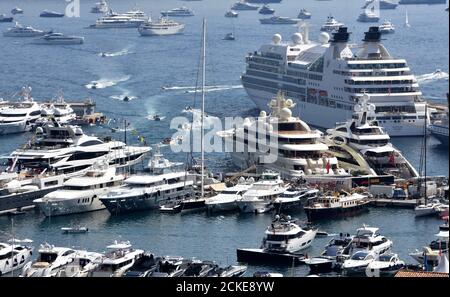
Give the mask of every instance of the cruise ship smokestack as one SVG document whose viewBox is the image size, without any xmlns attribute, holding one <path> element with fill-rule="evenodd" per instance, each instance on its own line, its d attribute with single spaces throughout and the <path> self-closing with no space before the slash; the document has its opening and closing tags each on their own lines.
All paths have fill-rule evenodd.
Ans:
<svg viewBox="0 0 450 297">
<path fill-rule="evenodd" d="M 350 32 L 347 31 L 347 27 L 340 27 L 337 32 L 333 33 L 333 34 L 332 38 L 330 42 L 335 43 L 347 43 L 349 40 Z"/>
<path fill-rule="evenodd" d="M 365 34 L 365 38 L 362 40 L 365 42 L 380 42 L 381 40 L 381 32 L 379 31 L 379 27 L 370 27 L 368 31 L 363 34 Z"/>
</svg>

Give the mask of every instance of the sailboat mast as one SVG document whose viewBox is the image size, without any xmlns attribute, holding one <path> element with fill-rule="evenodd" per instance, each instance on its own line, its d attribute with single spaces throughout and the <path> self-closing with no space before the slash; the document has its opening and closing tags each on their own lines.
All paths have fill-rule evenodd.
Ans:
<svg viewBox="0 0 450 297">
<path fill-rule="evenodd" d="M 205 80 L 206 70 L 205 72 L 206 60 L 206 20 L 204 17 L 203 21 L 203 25 L 202 48 L 202 97 L 201 120 L 201 196 L 203 199 L 204 195 L 204 123 L 205 101 Z"/>
<path fill-rule="evenodd" d="M 427 108 L 428 104 L 428 102 L 425 102 L 425 114 L 424 133 L 424 181 L 425 201 L 425 206 L 428 202 L 427 191 L 427 126 L 428 112 Z"/>
</svg>

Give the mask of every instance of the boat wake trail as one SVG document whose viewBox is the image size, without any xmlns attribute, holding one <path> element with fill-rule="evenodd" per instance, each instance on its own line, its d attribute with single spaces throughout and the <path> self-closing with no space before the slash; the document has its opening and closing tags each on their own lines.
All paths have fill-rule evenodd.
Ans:
<svg viewBox="0 0 450 297">
<path fill-rule="evenodd" d="M 190 86 L 166 86 L 162 87 L 163 90 L 172 91 L 177 91 L 184 90 L 186 94 L 187 93 L 190 93 L 201 92 L 201 88 L 200 87 Z M 205 86 L 205 92 L 224 91 L 226 90 L 239 89 L 243 88 L 242 85 L 218 85 L 214 86 Z"/>
<path fill-rule="evenodd" d="M 111 95 L 110 98 L 113 99 L 123 101 L 129 101 L 137 99 L 137 97 L 131 95 L 130 91 L 126 90 L 123 90 L 122 94 L 118 95 Z"/>
<path fill-rule="evenodd" d="M 114 52 L 100 52 L 98 55 L 98 56 L 103 57 L 114 57 L 126 55 L 134 53 L 132 52 L 127 48 L 124 49 L 120 51 Z"/>
<path fill-rule="evenodd" d="M 130 79 L 132 77 L 129 75 L 123 77 L 115 79 L 101 79 L 96 81 L 92 81 L 88 84 L 84 86 L 89 89 L 102 89 L 113 86 L 117 85 L 119 83 L 124 82 Z"/>
<path fill-rule="evenodd" d="M 449 74 L 445 72 L 438 69 L 432 73 L 425 74 L 417 76 L 417 81 L 421 83 L 427 83 L 438 80 L 448 80 L 449 78 Z"/>
</svg>

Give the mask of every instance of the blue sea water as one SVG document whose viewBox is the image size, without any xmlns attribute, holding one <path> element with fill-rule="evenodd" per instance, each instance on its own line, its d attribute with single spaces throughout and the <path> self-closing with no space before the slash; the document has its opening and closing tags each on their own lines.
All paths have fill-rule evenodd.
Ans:
<svg viewBox="0 0 450 297">
<path fill-rule="evenodd" d="M 195 17 L 179 18 L 187 25 L 183 35 L 145 38 L 140 36 L 136 29 L 115 29 L 101 30 L 87 29 L 100 15 L 88 13 L 95 0 L 81 0 L 80 18 L 40 18 L 39 13 L 45 9 L 64 12 L 67 3 L 62 0 L 0 0 L 0 13 L 7 13 L 17 5 L 25 10 L 24 15 L 17 15 L 16 19 L 24 25 L 85 37 L 85 44 L 78 46 L 51 46 L 31 44 L 30 39 L 0 37 L 0 97 L 8 98 L 25 85 L 31 85 L 35 100 L 49 100 L 61 89 L 68 100 L 83 100 L 89 96 L 97 102 L 97 110 L 119 121 L 125 119 L 150 143 L 157 143 L 175 132 L 169 129 L 170 118 L 182 115 L 181 111 L 187 105 L 193 105 L 195 95 L 182 88 L 196 86 L 200 54 L 202 17 L 207 17 L 207 85 L 216 87 L 206 93 L 206 112 L 217 117 L 255 115 L 257 110 L 240 85 L 240 75 L 245 67 L 245 55 L 271 40 L 273 34 L 280 33 L 286 41 L 297 29 L 292 26 L 280 26 L 260 25 L 258 19 L 264 17 L 253 11 L 241 11 L 237 19 L 224 18 L 224 14 L 234 1 L 228 0 L 208 0 L 189 2 L 170 0 L 108 0 L 115 11 L 124 12 L 135 5 L 156 18 L 160 11 L 186 5 L 195 11 Z M 144 248 L 159 254 L 172 254 L 214 260 L 222 264 L 235 262 L 235 249 L 241 247 L 259 247 L 265 228 L 271 221 L 270 215 L 250 216 L 234 214 L 210 217 L 203 214 L 175 216 L 149 212 L 117 217 L 109 215 L 107 210 L 83 215 L 47 219 L 32 212 L 15 218 L 15 232 L 18 236 L 32 238 L 38 244 L 45 241 L 59 245 L 76 246 L 101 251 L 114 239 L 130 240 L 136 247 Z M 384 44 L 393 56 L 406 59 L 414 73 L 419 77 L 439 69 L 449 73 L 449 48 L 448 13 L 443 5 L 400 5 L 396 10 L 381 10 L 381 20 L 387 19 L 393 22 L 397 29 L 395 34 L 384 36 Z M 411 210 L 373 209 L 367 214 L 353 218 L 323 223 L 319 227 L 331 233 L 352 232 L 363 223 L 379 227 L 382 233 L 394 239 L 394 250 L 408 262 L 412 262 L 407 253 L 432 241 L 440 221 L 434 218 L 415 219 Z M 330 13 L 346 24 L 351 32 L 352 42 L 360 42 L 369 25 L 356 22 L 363 0 L 313 1 L 283 0 L 281 4 L 272 4 L 279 16 L 295 17 L 301 8 L 306 8 L 312 13 L 310 38 L 314 40 L 318 36 L 320 27 Z M 448 148 L 441 147 L 436 139 L 428 138 L 428 175 L 448 175 Z M 448 90 L 448 78 L 425 80 L 420 83 L 425 98 L 445 104 L 445 94 Z M 414 165 L 418 166 L 421 148 L 421 138 L 396 138 L 392 141 Z M 205 154 L 207 164 L 214 172 L 232 170 L 229 155 L 220 153 Z M 0 155 L 7 154 L 28 140 L 31 134 L 0 136 Z M 86 235 L 66 236 L 60 234 L 60 228 L 72 224 L 87 225 L 93 231 Z M 9 217 L 0 217 L 0 241 L 9 237 L 11 223 Z M 319 253 L 329 239 L 317 238 L 308 254 L 314 255 Z M 300 267 L 294 270 L 274 268 L 287 274 L 305 275 L 307 269 Z M 93 81 L 99 81 L 110 86 L 92 91 L 85 86 Z M 167 147 L 162 152 L 171 159 L 185 161 L 185 155 L 172 153 Z M 112 134 L 109 129 L 86 128 L 87 132 L 102 135 Z M 162 122 L 150 121 L 145 117 L 157 113 L 167 117 Z M 222 40 L 225 34 L 234 31 L 236 38 L 234 42 Z M 411 28 L 403 27 L 407 7 Z M 137 97 L 127 103 L 116 99 L 125 96 Z M 11 24 L 0 22 L 0 31 L 6 30 Z M 100 52 L 114 53 L 108 57 L 99 57 Z M 250 272 L 269 267 L 251 267 Z M 161 86 L 173 86 L 172 90 L 162 90 Z M 122 138 L 117 132 L 113 137 Z"/>
</svg>

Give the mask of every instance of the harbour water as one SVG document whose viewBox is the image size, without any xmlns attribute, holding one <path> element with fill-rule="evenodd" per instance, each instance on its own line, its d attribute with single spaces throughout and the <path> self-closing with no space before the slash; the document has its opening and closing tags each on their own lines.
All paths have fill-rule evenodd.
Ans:
<svg viewBox="0 0 450 297">
<path fill-rule="evenodd" d="M 187 4 L 195 11 L 196 16 L 182 19 L 186 26 L 184 35 L 148 38 L 140 37 L 136 29 L 86 30 L 100 16 L 88 12 L 95 1 L 81 0 L 80 18 L 39 18 L 39 13 L 45 9 L 64 11 L 67 3 L 61 0 L 13 0 L 0 2 L 0 13 L 9 12 L 15 5 L 24 8 L 25 14 L 16 17 L 20 23 L 44 30 L 52 29 L 58 32 L 85 37 L 85 44 L 78 46 L 47 46 L 31 44 L 29 39 L 0 37 L 0 97 L 7 98 L 25 85 L 31 85 L 35 100 L 50 100 L 61 88 L 67 100 L 78 100 L 90 97 L 96 101 L 98 110 L 119 123 L 125 118 L 150 143 L 156 143 L 176 132 L 169 129 L 170 119 L 182 115 L 183 107 L 194 104 L 196 78 L 199 60 L 202 16 L 208 18 L 207 47 L 207 86 L 214 86 L 206 92 L 206 112 L 216 117 L 257 115 L 258 111 L 241 86 L 239 78 L 245 67 L 245 54 L 256 50 L 278 32 L 287 40 L 297 29 L 292 26 L 260 26 L 258 19 L 263 17 L 254 11 L 243 11 L 236 20 L 223 17 L 233 1 L 225 0 L 209 0 L 189 2 L 170 0 L 157 0 L 109 1 L 114 10 L 121 12 L 131 9 L 135 3 L 142 10 L 156 18 L 161 11 Z M 34 239 L 36 245 L 45 242 L 60 245 L 75 246 L 97 251 L 104 251 L 106 245 L 117 239 L 129 240 L 133 245 L 161 255 L 176 255 L 214 260 L 221 264 L 231 264 L 236 262 L 236 248 L 259 247 L 266 227 L 271 221 L 271 214 L 257 215 L 228 214 L 221 216 L 209 216 L 205 214 L 169 215 L 156 212 L 145 212 L 113 217 L 105 210 L 99 212 L 63 217 L 46 218 L 32 212 L 14 218 L 14 233 L 17 237 Z M 393 55 L 407 60 L 413 72 L 417 75 L 425 98 L 440 103 L 445 103 L 445 94 L 448 90 L 448 79 L 435 79 L 429 75 L 437 69 L 449 73 L 448 13 L 443 5 L 407 5 L 410 28 L 404 27 L 405 5 L 393 10 L 381 10 L 381 19 L 391 20 L 396 27 L 396 32 L 385 37 L 384 44 Z M 351 218 L 320 223 L 319 228 L 330 233 L 353 232 L 363 224 L 379 227 L 381 233 L 394 241 L 393 251 L 409 264 L 414 262 L 407 254 L 429 243 L 437 232 L 441 221 L 436 218 L 414 218 L 413 210 L 373 208 L 366 214 Z M 306 8 L 312 13 L 311 26 L 311 39 L 318 36 L 320 27 L 330 13 L 350 28 L 352 42 L 360 42 L 369 25 L 355 22 L 364 1 L 350 0 L 318 1 L 310 0 L 283 0 L 281 5 L 272 5 L 280 16 L 295 17 L 301 8 Z M 448 175 L 448 148 L 440 146 L 437 140 L 428 137 L 427 175 Z M 391 141 L 400 149 L 408 160 L 418 168 L 422 141 L 420 138 L 396 138 Z M 206 164 L 214 172 L 234 171 L 228 154 L 212 153 L 206 155 Z M 5 155 L 29 140 L 31 133 L 0 136 L 0 155 Z M 257 270 L 276 270 L 288 275 L 306 275 L 307 267 L 287 268 L 249 266 L 248 276 Z M 63 235 L 59 228 L 76 224 L 89 226 L 89 234 Z M 0 241 L 7 240 L 11 233 L 11 219 L 0 215 Z M 318 255 L 330 238 L 317 238 L 307 254 Z M 85 132 L 122 138 L 121 133 L 112 133 L 106 128 L 90 127 Z M 163 147 L 164 155 L 173 161 L 185 161 L 186 155 L 172 153 L 168 147 Z M 149 121 L 146 116 L 157 114 L 167 117 L 162 121 Z M 236 38 L 234 42 L 221 40 L 234 29 Z M 89 89 L 85 86 L 98 80 L 104 88 Z M 138 143 L 139 139 L 129 134 L 129 141 Z M 119 100 L 125 96 L 136 99 L 126 102 Z M 1 23 L 0 30 L 4 30 L 11 25 Z M 304 213 L 298 213 L 299 219 L 306 219 Z M 99 56 L 101 52 L 111 53 L 105 57 Z M 172 86 L 163 91 L 162 86 Z"/>
</svg>

